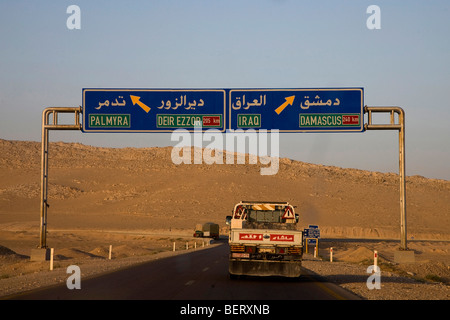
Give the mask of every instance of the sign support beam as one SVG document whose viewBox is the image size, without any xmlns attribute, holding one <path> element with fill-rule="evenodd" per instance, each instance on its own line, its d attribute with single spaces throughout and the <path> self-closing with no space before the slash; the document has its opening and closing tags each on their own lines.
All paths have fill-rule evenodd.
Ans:
<svg viewBox="0 0 450 320">
<path fill-rule="evenodd" d="M 41 148 L 41 192 L 40 215 L 40 239 L 39 248 L 47 248 L 46 235 L 47 237 L 47 210 L 49 206 L 48 201 L 48 156 L 49 134 L 49 130 L 81 130 L 80 115 L 82 112 L 82 108 L 72 108 L 52 107 L 44 109 L 42 116 Z M 74 124 L 58 124 L 58 113 L 74 113 L 75 118 L 74 120 Z"/>
<path fill-rule="evenodd" d="M 406 218 L 406 187 L 405 164 L 405 113 L 403 109 L 399 107 L 371 107 L 365 106 L 364 112 L 368 114 L 368 123 L 365 124 L 365 130 L 399 130 L 399 163 L 400 199 L 400 229 L 401 234 L 400 241 L 400 250 L 408 250 L 407 245 Z M 372 124 L 372 113 L 390 113 L 390 124 Z M 398 116 L 398 122 L 396 122 L 395 115 L 396 113 Z"/>
</svg>

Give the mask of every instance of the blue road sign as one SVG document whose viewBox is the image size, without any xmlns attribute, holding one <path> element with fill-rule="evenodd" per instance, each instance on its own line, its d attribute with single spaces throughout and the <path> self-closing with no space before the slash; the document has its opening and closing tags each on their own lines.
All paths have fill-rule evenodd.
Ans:
<svg viewBox="0 0 450 320">
<path fill-rule="evenodd" d="M 221 89 L 99 89 L 83 89 L 83 132 L 171 132 L 177 129 L 186 129 L 193 132 L 195 125 L 201 124 L 202 130 L 215 129 L 225 132 L 226 126 L 225 122 L 226 102 L 226 91 Z"/>
<path fill-rule="evenodd" d="M 308 244 L 316 244 L 317 239 L 321 238 L 320 237 L 320 230 L 318 225 L 309 225 L 308 229 L 304 229 L 305 237 L 306 238 L 308 238 Z"/>
<path fill-rule="evenodd" d="M 364 128 L 363 119 L 364 97 L 363 88 L 332 88 L 328 89 L 229 89 L 228 94 L 228 117 L 229 129 L 277 129 L 281 132 L 362 132 Z"/>
<path fill-rule="evenodd" d="M 193 132 L 196 123 L 202 124 L 202 130 L 217 129 L 222 132 L 228 129 L 277 129 L 282 132 L 364 132 L 363 116 L 364 98 L 363 88 L 325 88 L 323 89 L 83 89 L 83 132 L 171 132 L 177 129 L 186 129 Z"/>
<path fill-rule="evenodd" d="M 311 238 L 320 238 L 320 230 L 318 225 L 309 225 L 308 233 L 308 237 Z"/>
</svg>

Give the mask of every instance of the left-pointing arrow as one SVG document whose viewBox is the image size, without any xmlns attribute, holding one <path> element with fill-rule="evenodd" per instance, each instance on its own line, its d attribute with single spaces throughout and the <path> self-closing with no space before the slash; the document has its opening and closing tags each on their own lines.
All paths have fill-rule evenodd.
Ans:
<svg viewBox="0 0 450 320">
<path fill-rule="evenodd" d="M 142 108 L 147 113 L 152 109 L 140 101 L 140 97 L 138 96 L 130 95 L 130 97 L 132 101 L 133 105 L 139 104 L 137 105 Z"/>
</svg>

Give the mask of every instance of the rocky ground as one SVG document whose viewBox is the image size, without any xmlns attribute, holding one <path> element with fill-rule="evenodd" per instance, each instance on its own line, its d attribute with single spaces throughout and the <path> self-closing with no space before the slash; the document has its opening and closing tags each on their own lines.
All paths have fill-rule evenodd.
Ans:
<svg viewBox="0 0 450 320">
<path fill-rule="evenodd" d="M 40 211 L 40 142 L 0 140 L 0 295 L 2 296 L 62 281 L 67 277 L 64 271 L 68 264 L 83 264 L 86 275 L 103 272 L 141 261 L 172 254 L 173 241 L 181 250 L 187 240 L 193 245 L 192 230 L 197 223 L 214 222 L 225 228 L 225 216 L 230 214 L 234 205 L 242 200 L 288 201 L 294 205 L 300 217 L 300 230 L 311 224 L 320 226 L 322 239 L 318 259 L 305 254 L 304 266 L 367 299 L 425 299 L 448 300 L 450 271 L 450 181 L 408 175 L 406 180 L 407 194 L 408 247 L 415 252 L 415 263 L 397 264 L 394 260 L 394 253 L 399 247 L 399 180 L 397 174 L 331 167 L 279 158 L 279 172 L 275 175 L 263 177 L 260 173 L 261 163 L 253 164 L 175 165 L 171 159 L 172 148 L 117 149 L 101 148 L 70 143 L 51 142 L 49 150 L 49 171 L 47 245 L 55 250 L 55 270 L 49 271 L 48 262 L 33 262 L 29 260 L 30 250 L 39 244 Z M 366 283 L 368 277 L 367 268 L 372 264 L 374 249 L 380 253 L 381 289 L 368 290 Z M 105 259 L 109 245 L 113 245 L 113 260 Z M 329 263 L 329 247 L 334 247 L 334 261 Z"/>
</svg>

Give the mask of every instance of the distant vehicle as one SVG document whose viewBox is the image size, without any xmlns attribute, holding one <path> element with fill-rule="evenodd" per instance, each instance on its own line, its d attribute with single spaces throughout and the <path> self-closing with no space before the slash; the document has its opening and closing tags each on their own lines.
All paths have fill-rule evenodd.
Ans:
<svg viewBox="0 0 450 320">
<path fill-rule="evenodd" d="M 208 222 L 210 223 L 201 224 L 197 224 L 195 230 L 194 235 L 192 236 L 197 237 L 209 238 L 218 239 L 219 237 L 219 225 L 214 223 Z"/>
<path fill-rule="evenodd" d="M 227 216 L 226 223 L 230 225 L 229 244 L 230 248 L 229 261 L 229 273 L 231 278 L 241 275 L 297 277 L 301 276 L 301 267 L 303 251 L 303 232 L 297 229 L 298 217 L 292 205 L 287 202 L 264 202 L 242 201 L 235 206 L 231 216 Z"/>
</svg>

